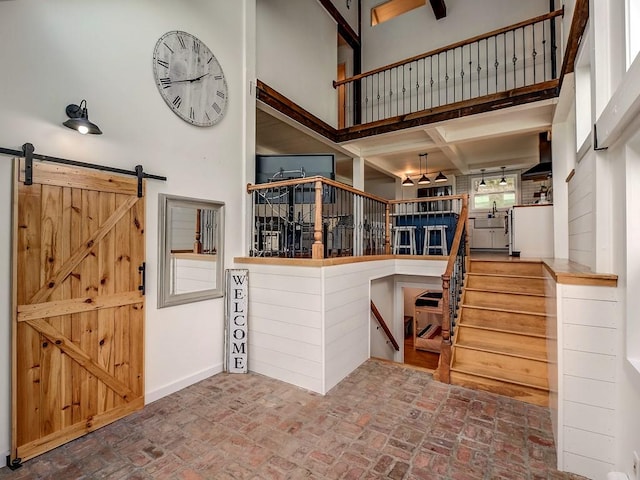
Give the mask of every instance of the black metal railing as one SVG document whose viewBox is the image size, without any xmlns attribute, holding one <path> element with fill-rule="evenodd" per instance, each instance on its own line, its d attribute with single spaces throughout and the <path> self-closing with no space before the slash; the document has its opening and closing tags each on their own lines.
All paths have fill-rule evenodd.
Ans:
<svg viewBox="0 0 640 480">
<path fill-rule="evenodd" d="M 467 195 L 440 196 L 406 200 L 388 200 L 371 195 L 335 181 L 320 177 L 311 177 L 248 186 L 248 191 L 252 196 L 252 228 L 249 255 L 255 257 L 323 258 L 394 254 L 399 255 L 428 255 L 449 256 L 452 248 L 461 210 L 467 202 Z"/>
<path fill-rule="evenodd" d="M 452 350 L 452 346 L 457 320 L 458 311 L 466 269 L 466 264 L 469 252 L 467 236 L 468 205 L 466 201 L 461 211 L 446 269 L 442 276 L 443 304 L 442 342 L 438 367 L 433 377 L 445 383 L 450 383 L 450 365 Z"/>
<path fill-rule="evenodd" d="M 498 93 L 543 83 L 557 78 L 556 37 L 556 19 L 564 13 L 562 9 L 497 30 L 343 80 L 334 82 L 334 87 L 341 90 L 340 98 L 344 100 L 340 108 L 344 109 L 345 127 L 378 121 Z"/>
</svg>

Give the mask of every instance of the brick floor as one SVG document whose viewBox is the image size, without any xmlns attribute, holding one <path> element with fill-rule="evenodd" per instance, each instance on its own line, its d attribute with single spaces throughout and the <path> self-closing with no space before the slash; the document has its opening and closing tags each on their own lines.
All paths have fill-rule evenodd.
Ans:
<svg viewBox="0 0 640 480">
<path fill-rule="evenodd" d="M 420 479 L 430 480 L 523 479 L 576 479 L 583 478 L 555 471 L 556 458 L 548 410 L 500 396 L 434 382 L 428 373 L 370 359 L 324 397 L 260 375 L 217 375 L 148 405 L 144 410 L 27 462 L 18 470 L 0 469 L 0 480 L 47 479 L 159 479 L 182 480 L 223 479 Z"/>
</svg>

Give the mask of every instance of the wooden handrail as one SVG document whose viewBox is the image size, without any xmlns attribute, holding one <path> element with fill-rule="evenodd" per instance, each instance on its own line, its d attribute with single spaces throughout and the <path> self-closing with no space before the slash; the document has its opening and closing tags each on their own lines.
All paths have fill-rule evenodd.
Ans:
<svg viewBox="0 0 640 480">
<path fill-rule="evenodd" d="M 465 232 L 465 226 L 467 222 L 468 212 L 468 202 L 463 200 L 463 204 L 457 225 L 445 272 L 442 276 L 443 294 L 442 310 L 443 314 L 442 331 L 442 342 L 440 352 L 440 356 L 437 369 L 433 377 L 444 383 L 450 383 L 450 368 L 452 349 L 450 309 L 450 298 L 451 278 L 458 253 L 462 241 L 462 237 Z"/>
<path fill-rule="evenodd" d="M 458 221 L 451 249 L 449 253 L 449 257 L 445 271 L 444 275 L 450 276 L 452 274 L 457 255 L 460 245 L 467 220 L 468 214 L 468 209 L 467 205 L 463 205 Z"/>
<path fill-rule="evenodd" d="M 334 180 L 329 179 L 321 176 L 313 176 L 302 178 L 283 180 L 266 183 L 256 184 L 247 184 L 247 193 L 265 189 L 292 186 L 303 184 L 315 184 L 316 181 L 320 181 L 324 184 L 332 186 L 362 197 L 371 199 L 388 205 L 399 204 L 420 203 L 432 201 L 457 200 L 464 200 L 467 196 L 463 194 L 432 197 L 424 197 L 411 199 L 395 200 L 390 200 L 359 190 L 353 187 Z"/>
<path fill-rule="evenodd" d="M 397 204 L 420 203 L 432 201 L 457 200 L 462 200 L 468 195 L 464 194 L 459 194 L 455 195 L 441 196 L 425 197 L 421 197 L 413 199 L 393 200 L 384 200 L 390 204 Z"/>
<path fill-rule="evenodd" d="M 294 179 L 284 180 L 258 184 L 247 184 L 247 193 L 254 191 L 272 188 L 276 188 L 289 186 L 293 186 L 301 184 L 314 183 L 319 180 L 324 184 L 332 186 L 362 197 L 377 201 L 385 204 L 389 202 L 389 200 L 377 196 L 357 189 L 353 187 L 334 180 L 329 179 L 321 176 L 313 176 L 309 177 L 306 177 Z"/>
<path fill-rule="evenodd" d="M 562 8 L 524 21 L 464 40 L 412 57 L 381 67 L 353 76 L 343 80 L 333 82 L 334 88 L 363 78 L 377 73 L 404 65 L 408 63 L 439 54 L 445 51 L 450 50 L 470 44 L 520 28 L 522 28 L 536 23 L 564 15 L 564 6 Z"/>
<path fill-rule="evenodd" d="M 383 318 L 372 300 L 370 302 L 371 310 L 379 324 L 382 328 L 386 335 L 396 351 L 399 351 L 399 344 L 398 344 Z"/>
</svg>

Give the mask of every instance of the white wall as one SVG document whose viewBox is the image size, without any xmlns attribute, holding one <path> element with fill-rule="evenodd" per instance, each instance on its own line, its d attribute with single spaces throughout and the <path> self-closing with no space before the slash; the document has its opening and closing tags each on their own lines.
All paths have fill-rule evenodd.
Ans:
<svg viewBox="0 0 640 480">
<path fill-rule="evenodd" d="M 347 22 L 356 34 L 358 33 L 358 0 L 350 0 L 349 8 L 347 8 L 347 0 L 332 0 L 333 4 L 342 16 Z"/>
<path fill-rule="evenodd" d="M 256 64 L 257 78 L 289 99 L 330 125 L 337 127 L 337 93 L 332 84 L 337 75 L 337 25 L 316 0 L 257 0 L 257 60 Z"/>
<path fill-rule="evenodd" d="M 533 0 L 525 2 L 515 2 L 511 0 L 484 0 L 480 3 L 466 0 L 450 0 L 446 2 L 448 16 L 440 20 L 436 20 L 429 3 L 410 12 L 373 27 L 370 21 L 370 9 L 382 2 L 378 0 L 362 0 L 362 68 L 363 72 L 410 57 L 499 28 L 549 12 L 549 0 Z M 558 9 L 561 2 L 556 2 Z"/>
<path fill-rule="evenodd" d="M 323 295 L 322 270 L 318 268 L 259 265 L 249 265 L 249 341 L 248 354 L 250 371 L 273 377 L 316 392 L 323 392 Z"/>
<path fill-rule="evenodd" d="M 559 419 L 558 437 L 559 461 L 560 469 L 579 474 L 595 480 L 605 480 L 608 472 L 615 470 L 616 454 L 616 424 L 618 400 L 616 390 L 617 370 L 621 360 L 622 333 L 620 327 L 620 306 L 617 287 L 580 286 L 559 284 L 556 289 L 558 321 L 558 364 L 563 367 L 559 379 L 558 413 Z"/>
<path fill-rule="evenodd" d="M 393 277 L 386 277 L 371 281 L 370 294 L 371 299 L 387 324 L 391 329 L 394 325 L 394 316 L 395 312 L 394 303 L 394 286 Z M 383 358 L 390 360 L 394 360 L 395 350 L 373 314 L 371 312 L 370 317 L 370 357 Z M 403 342 L 404 336 L 394 336 L 400 346 Z"/>
<path fill-rule="evenodd" d="M 365 180 L 365 191 L 371 194 L 387 199 L 395 199 L 395 179 L 391 178 L 385 179 Z"/>
<path fill-rule="evenodd" d="M 277 265 L 243 264 L 249 271 L 249 366 L 250 370 L 323 394 L 329 391 L 370 356 L 370 282 L 399 275 L 398 279 L 412 277 L 416 281 L 428 282 L 424 277 L 439 278 L 446 268 L 446 261 L 432 260 L 389 259 L 323 267 Z M 389 327 L 398 341 L 403 338 L 403 316 L 396 299 Z M 395 353 L 395 359 L 401 361 L 400 355 Z"/>
<path fill-rule="evenodd" d="M 575 166 L 575 174 L 568 184 L 568 237 L 569 259 L 576 262 L 594 269 L 596 264 L 595 249 L 595 189 L 595 155 L 593 151 L 589 151 Z"/>
<path fill-rule="evenodd" d="M 148 292 L 146 302 L 146 399 L 150 401 L 221 370 L 223 352 L 223 300 L 219 299 L 162 309 L 156 309 L 158 241 L 158 192 L 226 202 L 227 220 L 240 218 L 245 180 L 242 174 L 245 123 L 243 109 L 248 91 L 245 67 L 253 62 L 244 55 L 244 8 L 251 10 L 254 1 L 192 0 L 187 8 L 180 2 L 165 0 L 114 1 L 22 0 L 0 3 L 0 63 L 4 66 L 0 91 L 0 146 L 19 149 L 24 142 L 32 142 L 38 153 L 130 169 L 141 163 L 147 172 L 167 176 L 168 182 L 148 181 L 146 203 L 146 243 Z M 154 45 L 161 35 L 173 29 L 182 29 L 196 35 L 210 47 L 224 69 L 229 89 L 229 107 L 225 118 L 213 128 L 192 127 L 172 113 L 158 93 L 152 74 L 152 56 Z M 10 301 L 9 239 L 7 234 L 0 236 L 0 365 L 0 454 L 9 453 L 9 375 Z M 105 133 L 100 136 L 82 136 L 60 125 L 66 118 L 64 110 L 68 103 L 78 103 L 86 98 L 90 117 Z M 0 157 L 0 220 L 6 233 L 10 227 L 11 177 L 8 157 Z M 241 229 L 227 228 L 225 235 L 225 264 L 230 267 L 233 257 L 242 254 Z"/>
<path fill-rule="evenodd" d="M 610 289 L 616 300 L 615 308 L 600 308 L 612 302 L 602 296 L 602 292 L 586 291 L 578 297 L 579 287 L 562 286 L 571 302 L 578 301 L 578 305 L 564 305 L 565 314 L 558 313 L 559 335 L 571 336 L 559 346 L 561 356 L 568 350 L 581 351 L 581 360 L 565 366 L 559 360 L 559 368 L 563 371 L 565 399 L 575 403 L 563 406 L 568 409 L 577 408 L 583 411 L 568 428 L 578 428 L 574 446 L 582 444 L 583 452 L 579 457 L 566 458 L 565 454 L 569 449 L 566 433 L 559 456 L 567 470 L 582 472 L 594 478 L 603 478 L 608 469 L 622 471 L 633 479 L 633 452 L 640 453 L 640 364 L 637 360 L 640 323 L 638 312 L 638 268 L 637 241 L 640 229 L 637 212 L 637 186 L 640 179 L 640 171 L 637 166 L 640 125 L 638 118 L 640 63 L 636 62 L 625 72 L 626 49 L 620 47 L 621 35 L 626 23 L 621 14 L 622 2 L 600 2 L 596 0 L 590 2 L 590 21 L 595 49 L 590 72 L 590 98 L 577 101 L 591 105 L 598 133 L 598 146 L 608 148 L 594 153 L 592 146 L 576 157 L 584 157 L 576 165 L 576 175 L 569 185 L 569 235 L 578 232 L 579 209 L 588 217 L 589 247 L 578 253 L 579 242 L 569 240 L 569 257 L 602 272 L 618 274 L 618 287 Z M 565 381 L 577 379 L 583 384 L 581 392 Z M 566 343 L 584 340 L 580 347 Z M 581 332 L 565 332 L 565 327 L 570 330 L 578 328 Z"/>
</svg>

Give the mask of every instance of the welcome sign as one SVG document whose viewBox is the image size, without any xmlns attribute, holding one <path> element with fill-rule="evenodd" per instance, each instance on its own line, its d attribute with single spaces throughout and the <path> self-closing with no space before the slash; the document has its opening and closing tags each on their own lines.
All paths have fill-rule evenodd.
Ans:
<svg viewBox="0 0 640 480">
<path fill-rule="evenodd" d="M 248 270 L 244 269 L 226 269 L 226 303 L 225 308 L 226 312 L 225 339 L 225 370 L 230 373 L 247 373 L 248 369 L 247 353 L 248 339 Z"/>
</svg>

